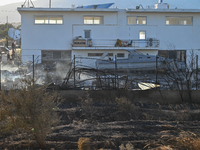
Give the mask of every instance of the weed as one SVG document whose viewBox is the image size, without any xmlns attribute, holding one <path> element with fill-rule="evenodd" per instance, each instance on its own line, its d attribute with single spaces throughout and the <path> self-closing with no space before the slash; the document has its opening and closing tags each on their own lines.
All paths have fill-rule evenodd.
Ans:
<svg viewBox="0 0 200 150">
<path fill-rule="evenodd" d="M 130 142 L 128 143 L 124 146 L 122 143 L 119 147 L 120 150 L 134 150 L 134 147 Z"/>
<path fill-rule="evenodd" d="M 11 133 L 16 133 L 20 132 L 23 133 L 27 133 L 27 136 L 31 135 L 37 142 L 41 148 L 45 148 L 45 141 L 47 134 L 52 131 L 52 127 L 57 125 L 60 121 L 56 109 L 59 104 L 58 100 L 59 98 L 57 94 L 53 92 L 49 93 L 45 91 L 44 87 L 37 87 L 30 84 L 27 85 L 29 86 L 25 86 L 18 90 L 11 90 L 7 92 L 3 91 L 0 92 L 0 132 L 4 134 Z"/>
<path fill-rule="evenodd" d="M 91 119 L 93 118 L 94 109 L 93 108 L 93 99 L 89 97 L 91 96 L 89 94 L 87 91 L 86 96 L 85 98 L 80 98 L 81 102 L 80 100 L 80 106 L 82 110 L 83 114 L 84 112 L 86 116 Z"/>
<path fill-rule="evenodd" d="M 134 107 L 135 105 L 131 103 L 132 102 L 127 99 L 128 98 L 123 97 L 121 98 L 116 98 L 116 102 L 119 104 L 120 108 L 124 111 L 131 111 Z"/>
<path fill-rule="evenodd" d="M 79 137 L 78 144 L 78 149 L 81 150 L 90 150 L 90 139 L 89 138 L 85 138 L 81 137 L 80 139 Z"/>
</svg>

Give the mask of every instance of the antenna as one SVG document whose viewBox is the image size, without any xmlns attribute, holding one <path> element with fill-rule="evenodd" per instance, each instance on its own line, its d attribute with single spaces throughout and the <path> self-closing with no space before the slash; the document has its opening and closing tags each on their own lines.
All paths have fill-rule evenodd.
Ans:
<svg viewBox="0 0 200 150">
<path fill-rule="evenodd" d="M 34 8 L 34 5 L 32 1 L 30 0 L 25 0 L 24 4 L 21 6 L 24 7 Z M 31 2 L 31 6 L 30 4 Z"/>
</svg>

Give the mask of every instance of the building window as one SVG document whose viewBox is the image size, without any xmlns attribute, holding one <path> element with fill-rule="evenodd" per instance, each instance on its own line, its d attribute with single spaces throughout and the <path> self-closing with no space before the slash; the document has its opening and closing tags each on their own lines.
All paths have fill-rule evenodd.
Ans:
<svg viewBox="0 0 200 150">
<path fill-rule="evenodd" d="M 88 56 L 91 57 L 99 57 L 103 55 L 103 53 L 88 53 Z M 113 56 L 113 53 L 108 53 L 108 56 Z"/>
<path fill-rule="evenodd" d="M 61 16 L 35 16 L 35 24 L 63 24 L 63 17 Z"/>
<path fill-rule="evenodd" d="M 146 24 L 146 17 L 142 17 L 139 16 L 135 17 L 127 17 L 127 24 L 135 24 L 142 25 Z"/>
<path fill-rule="evenodd" d="M 166 17 L 166 25 L 192 25 L 192 17 Z"/>
<path fill-rule="evenodd" d="M 48 17 L 42 16 L 36 16 L 35 19 L 35 24 L 48 24 Z"/>
<path fill-rule="evenodd" d="M 177 53 L 177 61 L 180 62 L 185 62 L 186 60 L 185 61 L 186 57 L 186 51 L 184 50 L 180 51 L 182 50 L 178 50 Z"/>
<path fill-rule="evenodd" d="M 61 51 L 53 51 L 53 59 L 56 60 L 60 60 L 61 58 Z"/>
<path fill-rule="evenodd" d="M 103 17 L 101 16 L 88 16 L 84 17 L 84 24 L 103 24 Z"/>
<path fill-rule="evenodd" d="M 49 24 L 62 24 L 63 22 L 63 20 L 61 16 L 60 17 L 58 16 L 59 17 L 54 17 L 50 16 L 49 19 Z"/>
<path fill-rule="evenodd" d="M 45 61 L 62 60 L 71 60 L 71 51 L 42 51 L 42 60 Z"/>
<path fill-rule="evenodd" d="M 178 61 L 176 62 L 186 62 L 186 50 L 159 50 L 158 53 L 158 55 L 167 59 L 173 59 Z"/>
<path fill-rule="evenodd" d="M 167 17 L 166 20 L 166 25 L 178 25 L 179 23 L 179 18 L 177 17 Z"/>
<path fill-rule="evenodd" d="M 117 57 L 124 57 L 125 56 L 124 53 L 117 53 Z"/>
<path fill-rule="evenodd" d="M 146 39 L 146 32 L 144 31 L 139 31 L 139 39 L 143 40 Z"/>
<path fill-rule="evenodd" d="M 180 24 L 183 25 L 192 25 L 192 17 L 180 17 Z"/>
<path fill-rule="evenodd" d="M 84 30 L 85 39 L 86 38 L 91 38 L 90 34 L 91 32 L 91 30 Z"/>
</svg>

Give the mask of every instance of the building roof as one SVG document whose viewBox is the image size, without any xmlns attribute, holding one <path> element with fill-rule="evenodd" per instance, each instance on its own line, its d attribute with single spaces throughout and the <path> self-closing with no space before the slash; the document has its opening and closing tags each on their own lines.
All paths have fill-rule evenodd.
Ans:
<svg viewBox="0 0 200 150">
<path fill-rule="evenodd" d="M 96 8 L 94 9 L 99 9 L 103 8 L 104 9 L 108 8 L 114 4 L 115 3 L 108 3 L 104 4 L 98 4 L 85 6 L 80 6 L 76 8 L 94 8 L 92 9 Z"/>
<path fill-rule="evenodd" d="M 147 13 L 153 12 L 158 13 L 156 12 L 162 13 L 160 12 L 167 13 L 200 13 L 200 9 L 126 9 L 126 12 L 135 12 L 133 13 L 138 12 L 149 12 Z"/>
<path fill-rule="evenodd" d="M 86 8 L 25 8 L 19 7 L 16 9 L 20 12 L 24 12 L 22 11 L 27 12 L 27 11 L 30 12 L 73 12 L 71 11 L 80 12 L 89 12 L 87 11 L 92 12 L 90 11 L 95 12 L 116 12 L 120 10 L 116 8 L 109 9 L 111 8 L 108 9 L 106 8 L 107 9 L 103 8 L 96 9 Z"/>
<path fill-rule="evenodd" d="M 33 12 L 31 11 L 40 12 L 72 12 L 72 11 L 79 12 L 111 12 L 126 11 L 128 13 L 132 13 L 130 12 L 137 13 L 200 13 L 200 9 L 129 9 L 131 8 L 127 9 L 109 8 L 101 8 L 99 7 L 98 9 L 86 8 L 27 8 L 19 7 L 16 9 L 20 12 L 28 12 L 26 11 Z"/>
</svg>

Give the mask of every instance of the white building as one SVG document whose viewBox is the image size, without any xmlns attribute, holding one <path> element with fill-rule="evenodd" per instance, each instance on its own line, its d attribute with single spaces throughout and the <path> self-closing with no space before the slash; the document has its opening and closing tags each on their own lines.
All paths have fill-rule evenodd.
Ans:
<svg viewBox="0 0 200 150">
<path fill-rule="evenodd" d="M 74 55 L 84 57 L 99 58 L 104 52 L 108 52 L 110 57 L 118 56 L 116 58 L 128 58 L 128 53 L 122 49 L 136 49 L 142 53 L 155 55 L 159 54 L 171 57 L 175 53 L 178 61 L 185 61 L 185 58 L 190 55 L 191 49 L 198 53 L 200 49 L 200 9 L 169 9 L 169 5 L 161 2 L 156 4 L 154 9 L 151 8 L 145 9 L 141 6 L 137 6 L 136 9 L 99 8 L 95 4 L 93 8 L 22 8 L 24 7 L 18 8 L 21 18 L 22 57 L 25 62 L 28 59 L 32 60 L 31 55 L 38 55 L 41 62 L 56 60 L 66 60 L 73 59 Z M 115 44 L 118 39 L 129 42 L 128 47 L 116 47 Z M 121 42 L 126 46 L 127 46 L 127 42 Z M 168 50 L 177 50 L 173 51 L 168 52 Z"/>
</svg>

